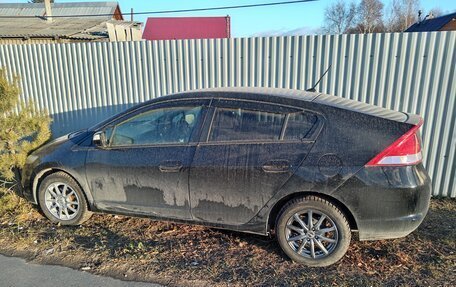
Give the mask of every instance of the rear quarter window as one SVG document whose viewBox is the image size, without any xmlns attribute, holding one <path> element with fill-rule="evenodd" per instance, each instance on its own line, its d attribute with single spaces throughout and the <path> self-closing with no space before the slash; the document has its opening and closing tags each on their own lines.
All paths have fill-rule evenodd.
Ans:
<svg viewBox="0 0 456 287">
<path fill-rule="evenodd" d="M 307 139 L 313 136 L 316 126 L 318 122 L 318 118 L 315 114 L 308 112 L 298 112 L 289 114 L 288 120 L 283 139 L 288 141 L 292 140 L 302 140 Z"/>
</svg>

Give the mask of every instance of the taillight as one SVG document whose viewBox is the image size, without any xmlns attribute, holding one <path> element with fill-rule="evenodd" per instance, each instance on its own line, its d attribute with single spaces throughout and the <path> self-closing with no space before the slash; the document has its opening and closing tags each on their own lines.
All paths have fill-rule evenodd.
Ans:
<svg viewBox="0 0 456 287">
<path fill-rule="evenodd" d="M 424 122 L 422 118 L 419 123 L 413 127 L 384 150 L 367 163 L 366 166 L 401 166 L 414 165 L 420 163 L 422 160 L 421 145 L 418 131 Z"/>
</svg>

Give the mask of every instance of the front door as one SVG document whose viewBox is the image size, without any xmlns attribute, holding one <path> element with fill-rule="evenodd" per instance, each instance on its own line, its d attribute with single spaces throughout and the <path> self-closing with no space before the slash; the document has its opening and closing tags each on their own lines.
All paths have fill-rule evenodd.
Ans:
<svg viewBox="0 0 456 287">
<path fill-rule="evenodd" d="M 293 130 L 295 119 L 309 116 L 310 125 L 306 132 L 313 126 L 312 121 L 316 120 L 316 116 L 311 114 L 302 116 L 302 112 L 296 109 L 262 103 L 221 100 L 213 104 L 212 121 L 205 140 L 201 140 L 196 150 L 190 173 L 190 195 L 193 217 L 198 220 L 231 225 L 238 225 L 246 223 L 254 217 L 258 212 L 272 197 L 277 190 L 290 178 L 294 171 L 298 167 L 312 147 L 313 141 L 306 141 L 305 128 Z M 289 129 L 285 130 L 288 122 Z"/>
<path fill-rule="evenodd" d="M 207 110 L 208 100 L 185 100 L 159 104 L 141 110 L 124 119 L 109 126 L 105 130 L 108 145 L 104 148 L 92 148 L 88 153 L 86 164 L 86 173 L 96 206 L 102 210 L 141 214 L 180 219 L 191 219 L 188 186 L 189 169 L 196 147 L 196 141 L 201 124 Z"/>
</svg>

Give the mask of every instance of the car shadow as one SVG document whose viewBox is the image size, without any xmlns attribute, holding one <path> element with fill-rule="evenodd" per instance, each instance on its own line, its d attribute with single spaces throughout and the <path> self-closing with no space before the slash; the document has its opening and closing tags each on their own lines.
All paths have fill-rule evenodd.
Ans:
<svg viewBox="0 0 456 287">
<path fill-rule="evenodd" d="M 449 204 L 447 200 L 437 198 L 432 200 L 432 208 L 430 209 L 423 222 L 415 232 L 417 236 L 423 240 L 427 240 L 435 242 L 449 242 L 453 241 L 456 237 L 456 210 L 452 209 Z"/>
<path fill-rule="evenodd" d="M 89 222 L 85 232 L 73 232 L 72 239 L 73 248 L 97 251 L 104 250 L 111 259 L 127 256 L 139 257 L 156 253 L 174 253 L 190 252 L 197 257 L 208 257 L 212 261 L 218 258 L 223 261 L 233 253 L 218 252 L 220 249 L 233 251 L 235 248 L 237 253 L 243 253 L 247 256 L 253 252 L 260 252 L 272 256 L 281 261 L 290 261 L 282 251 L 273 237 L 264 236 L 219 229 L 160 221 L 130 217 L 124 217 L 118 225 L 113 224 L 112 220 L 113 216 L 107 215 L 96 215 L 96 222 Z M 175 264 L 190 264 L 185 259 L 181 262 Z M 109 224 L 99 224 L 99 221 L 109 222 Z M 192 246 L 191 252 L 187 246 Z M 208 264 L 212 264 L 202 259 Z"/>
<path fill-rule="evenodd" d="M 123 235 L 109 228 L 100 226 L 101 227 L 97 227 L 96 233 L 88 235 L 83 235 L 75 234 L 73 237 L 73 243 L 79 248 L 94 250 L 94 251 L 98 249 L 107 250 L 110 258 L 116 258 L 122 254 L 128 253 L 132 254 L 138 251 L 145 252 L 159 244 L 156 240 L 134 239 L 129 236 Z"/>
</svg>

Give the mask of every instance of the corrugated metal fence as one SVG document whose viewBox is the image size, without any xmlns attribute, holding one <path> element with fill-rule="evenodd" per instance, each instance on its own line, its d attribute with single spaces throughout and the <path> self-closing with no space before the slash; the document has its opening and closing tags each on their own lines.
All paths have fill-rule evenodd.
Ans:
<svg viewBox="0 0 456 287">
<path fill-rule="evenodd" d="M 198 88 L 230 86 L 256 86 L 304 89 L 310 87 L 331 63 L 332 68 L 317 88 L 318 91 L 365 102 L 396 110 L 420 114 L 425 118 L 425 125 L 422 131 L 425 151 L 425 163 L 434 183 L 434 195 L 456 197 L 456 110 L 456 32 L 433 32 L 429 33 L 407 33 L 352 35 L 302 36 L 202 40 L 152 41 L 105 43 L 14 45 L 0 45 L 0 66 L 5 66 L 22 76 L 23 99 L 34 99 L 40 107 L 46 107 L 54 118 L 53 130 L 56 135 L 92 124 L 135 103 L 170 93 Z"/>
</svg>

